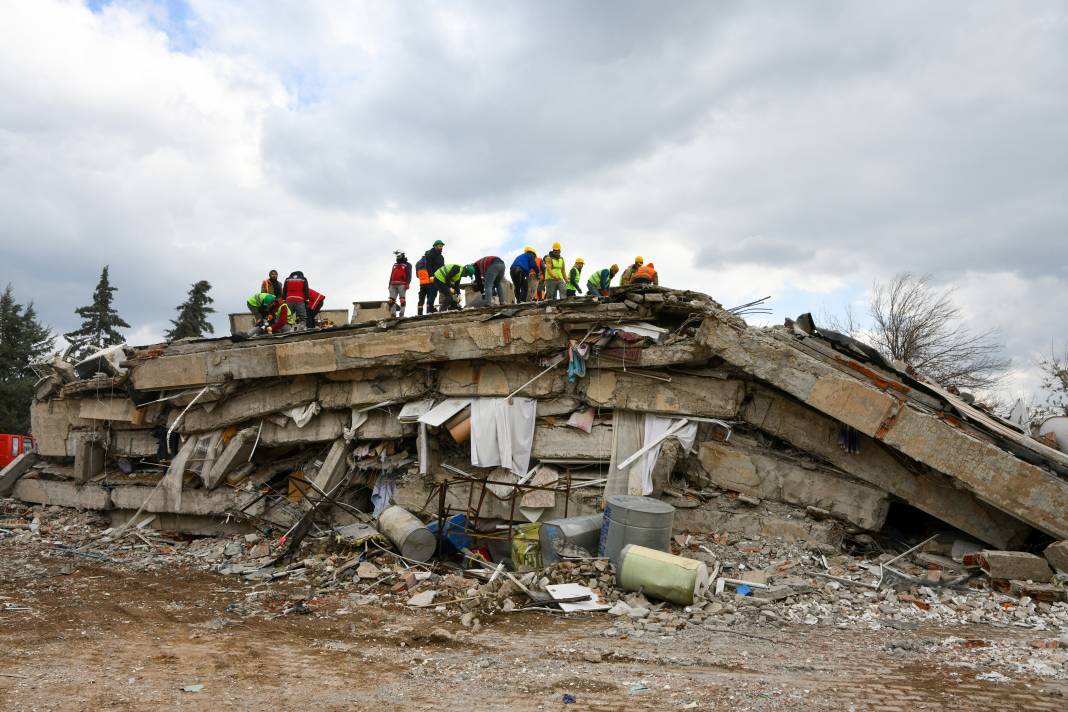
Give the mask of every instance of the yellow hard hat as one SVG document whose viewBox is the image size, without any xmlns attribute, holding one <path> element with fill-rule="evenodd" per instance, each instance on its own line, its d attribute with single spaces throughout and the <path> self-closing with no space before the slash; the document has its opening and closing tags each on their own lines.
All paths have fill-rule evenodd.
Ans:
<svg viewBox="0 0 1068 712">
<path fill-rule="evenodd" d="M 585 260 L 582 258 L 580 257 L 575 260 L 575 264 L 585 264 Z"/>
<path fill-rule="evenodd" d="M 634 263 L 640 265 L 644 263 L 644 260 L 642 256 L 636 256 L 634 260 Z"/>
<path fill-rule="evenodd" d="M 561 246 L 559 242 L 554 242 L 552 246 L 552 250 L 560 250 Z"/>
<path fill-rule="evenodd" d="M 532 247 L 528 246 L 524 248 L 524 253 L 529 253 L 536 254 L 536 250 Z"/>
<path fill-rule="evenodd" d="M 610 268 L 610 272 L 614 273 L 618 272 L 619 269 L 617 264 L 612 264 Z"/>
</svg>

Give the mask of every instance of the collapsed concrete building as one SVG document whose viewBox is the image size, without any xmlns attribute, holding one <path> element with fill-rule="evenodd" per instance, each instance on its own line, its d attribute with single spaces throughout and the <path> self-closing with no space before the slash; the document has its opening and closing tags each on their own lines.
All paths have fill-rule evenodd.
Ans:
<svg viewBox="0 0 1068 712">
<path fill-rule="evenodd" d="M 791 538 L 829 536 L 832 529 L 879 531 L 892 508 L 906 505 L 995 549 L 1015 549 L 1068 535 L 1068 457 L 922 378 L 896 368 L 862 345 L 808 324 L 756 329 L 703 294 L 645 286 L 620 290 L 604 303 L 581 299 L 463 310 L 405 319 L 388 319 L 252 340 L 204 339 L 113 350 L 77 367 L 59 361 L 38 387 L 31 417 L 37 452 L 14 462 L 0 477 L 0 492 L 24 501 L 106 511 L 116 526 L 151 517 L 151 526 L 203 535 L 252 529 L 286 533 L 310 518 L 330 527 L 368 520 L 358 514 L 395 502 L 427 519 L 460 511 L 477 530 L 600 511 L 607 493 L 661 496 L 678 508 L 675 529 L 727 530 Z M 779 512 L 746 506 L 759 500 L 786 504 Z"/>
</svg>

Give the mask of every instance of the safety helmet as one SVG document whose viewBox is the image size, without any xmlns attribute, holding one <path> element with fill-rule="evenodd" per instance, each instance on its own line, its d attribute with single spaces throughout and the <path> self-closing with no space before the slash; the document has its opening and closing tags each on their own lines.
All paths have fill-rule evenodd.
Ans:
<svg viewBox="0 0 1068 712">
<path fill-rule="evenodd" d="M 614 274 L 614 273 L 618 273 L 619 269 L 617 264 L 612 264 L 610 268 L 610 272 Z"/>
<path fill-rule="evenodd" d="M 634 262 L 637 265 L 641 265 L 645 262 L 644 261 L 643 257 L 639 255 L 635 257 Z"/>
<path fill-rule="evenodd" d="M 532 247 L 528 246 L 524 248 L 524 253 L 527 253 L 536 254 L 536 250 Z"/>
<path fill-rule="evenodd" d="M 655 270 L 655 266 L 654 263 L 650 262 L 648 265 L 649 268 Z"/>
<path fill-rule="evenodd" d="M 582 258 L 580 257 L 575 260 L 575 264 L 580 264 L 584 265 L 585 264 L 585 260 Z"/>
<path fill-rule="evenodd" d="M 473 276 L 475 273 L 475 266 L 472 264 L 468 264 L 463 267 L 462 272 L 464 276 Z"/>
<path fill-rule="evenodd" d="M 440 240 L 436 240 L 433 244 L 433 247 L 444 246 L 445 243 L 439 239 Z"/>
<path fill-rule="evenodd" d="M 552 250 L 558 251 L 562 248 L 559 242 L 554 242 L 552 245 Z"/>
</svg>

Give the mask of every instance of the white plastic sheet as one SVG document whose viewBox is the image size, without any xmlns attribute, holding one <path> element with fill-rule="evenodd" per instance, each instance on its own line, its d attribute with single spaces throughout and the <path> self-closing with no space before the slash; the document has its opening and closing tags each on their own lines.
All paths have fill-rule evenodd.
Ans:
<svg viewBox="0 0 1068 712">
<path fill-rule="evenodd" d="M 473 401 L 471 407 L 471 464 L 477 467 L 504 467 L 520 477 L 527 473 L 532 450 L 536 412 L 536 401 L 528 398 L 512 397 L 510 404 L 507 398 L 480 398 Z"/>
</svg>

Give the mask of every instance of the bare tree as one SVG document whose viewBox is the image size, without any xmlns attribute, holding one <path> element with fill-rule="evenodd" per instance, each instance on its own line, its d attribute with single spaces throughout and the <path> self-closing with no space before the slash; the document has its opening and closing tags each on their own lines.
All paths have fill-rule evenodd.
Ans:
<svg viewBox="0 0 1068 712">
<path fill-rule="evenodd" d="M 1011 362 L 1002 356 L 1003 348 L 994 329 L 974 333 L 963 326 L 961 310 L 953 303 L 953 289 L 937 289 L 931 286 L 929 276 L 919 277 L 904 271 L 885 283 L 876 281 L 869 306 L 874 325 L 869 335 L 873 346 L 890 358 L 902 361 L 946 386 L 968 389 L 990 388 L 999 381 Z"/>
<path fill-rule="evenodd" d="M 1066 346 L 1062 355 L 1057 355 L 1055 348 L 1051 347 L 1050 357 L 1039 362 L 1039 366 L 1043 374 L 1042 386 L 1049 393 L 1049 397 L 1040 411 L 1040 415 L 1068 415 L 1068 346 Z"/>
</svg>

